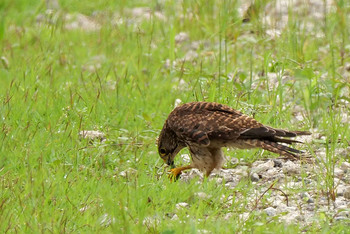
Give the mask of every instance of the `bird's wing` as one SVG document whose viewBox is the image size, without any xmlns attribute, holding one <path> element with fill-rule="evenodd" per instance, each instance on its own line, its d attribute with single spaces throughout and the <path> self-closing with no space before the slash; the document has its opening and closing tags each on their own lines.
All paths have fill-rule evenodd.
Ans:
<svg viewBox="0 0 350 234">
<path fill-rule="evenodd" d="M 227 141 L 239 139 L 272 139 L 276 137 L 294 137 L 297 135 L 302 135 L 309 134 L 306 132 L 295 132 L 272 128 L 264 125 L 255 120 L 255 119 L 243 114 L 240 112 L 222 104 L 205 102 L 196 102 L 192 103 L 188 103 L 178 107 L 169 115 L 167 122 L 170 128 L 176 133 L 178 137 L 188 142 L 196 143 L 201 145 L 208 146 L 211 140 L 220 140 Z"/>
<path fill-rule="evenodd" d="M 215 119 L 219 119 L 218 120 L 219 127 L 218 132 L 213 131 L 214 135 L 220 134 L 225 138 L 232 139 L 233 135 L 242 138 L 258 138 L 281 137 L 294 137 L 298 135 L 310 135 L 311 133 L 307 131 L 288 131 L 281 129 L 273 128 L 262 124 L 255 120 L 255 119 L 243 114 L 240 112 L 228 106 L 217 103 L 209 102 L 197 102 L 195 103 L 189 103 L 187 108 L 194 110 L 202 111 L 206 111 L 214 113 Z"/>
<path fill-rule="evenodd" d="M 183 138 L 183 140 L 206 146 L 210 144 L 210 140 L 216 139 L 225 140 L 234 140 L 238 138 L 241 133 L 250 129 L 263 127 L 264 126 L 254 119 L 243 114 L 227 106 L 215 103 L 197 102 L 195 103 L 191 103 L 185 104 L 175 109 L 169 116 L 167 122 L 169 127 L 176 133 L 178 137 Z"/>
</svg>

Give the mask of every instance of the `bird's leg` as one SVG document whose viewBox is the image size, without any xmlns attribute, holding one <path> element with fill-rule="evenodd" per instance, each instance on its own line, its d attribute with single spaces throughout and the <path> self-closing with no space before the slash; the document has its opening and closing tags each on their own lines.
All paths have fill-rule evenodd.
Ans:
<svg viewBox="0 0 350 234">
<path fill-rule="evenodd" d="M 168 177 L 172 180 L 177 180 L 179 176 L 183 170 L 192 169 L 193 167 L 192 165 L 188 165 L 186 166 L 174 168 L 170 170 L 170 173 Z"/>
<path fill-rule="evenodd" d="M 211 170 L 207 170 L 205 174 L 205 178 L 206 176 L 208 178 L 213 170 L 212 168 Z"/>
</svg>

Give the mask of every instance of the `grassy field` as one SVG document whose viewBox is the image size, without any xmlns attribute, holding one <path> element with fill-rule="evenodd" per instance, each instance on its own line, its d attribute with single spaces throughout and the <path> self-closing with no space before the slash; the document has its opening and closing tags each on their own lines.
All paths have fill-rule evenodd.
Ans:
<svg viewBox="0 0 350 234">
<path fill-rule="evenodd" d="M 250 15 L 249 22 L 242 23 L 241 3 L 237 1 L 169 1 L 106 1 L 61 0 L 58 5 L 49 10 L 45 1 L 7 0 L 0 3 L 0 187 L 0 232 L 36 233 L 41 232 L 124 233 L 172 233 L 297 232 L 348 232 L 349 222 L 333 222 L 331 217 L 324 215 L 306 227 L 299 224 L 284 224 L 247 205 L 252 201 L 243 198 L 256 187 L 248 178 L 241 180 L 233 190 L 211 180 L 170 183 L 167 177 L 167 169 L 157 154 L 156 139 L 168 114 L 173 109 L 176 98 L 186 102 L 203 100 L 224 103 L 254 117 L 261 122 L 275 127 L 313 131 L 325 136 L 301 147 L 315 157 L 321 152 L 325 152 L 325 160 L 317 161 L 327 172 L 316 176 L 318 181 L 327 180 L 326 187 L 319 185 L 317 189 L 330 196 L 335 187 L 333 176 L 336 165 L 349 160 L 349 153 L 340 156 L 337 150 L 349 147 L 350 132 L 349 127 L 350 56 L 349 24 L 350 6 L 347 1 L 335 1 L 331 10 L 321 8 L 308 14 L 297 14 L 290 8 L 287 12 L 288 19 L 283 26 L 277 26 L 283 20 L 267 21 L 267 1 L 259 1 Z M 258 158 L 278 156 L 259 150 L 225 151 L 228 156 L 239 158 L 243 162 L 252 162 Z M 96 130 L 105 134 L 106 141 L 89 141 L 78 136 L 82 130 Z M 314 17 L 311 13 L 321 13 L 322 20 Z M 188 207 L 180 208 L 180 202 L 185 202 Z M 175 164 L 181 164 L 182 158 L 178 157 Z M 240 216 L 248 211 L 249 217 Z M 205 192 L 206 198 L 197 195 Z M 271 30 L 274 24 L 278 32 Z"/>
</svg>

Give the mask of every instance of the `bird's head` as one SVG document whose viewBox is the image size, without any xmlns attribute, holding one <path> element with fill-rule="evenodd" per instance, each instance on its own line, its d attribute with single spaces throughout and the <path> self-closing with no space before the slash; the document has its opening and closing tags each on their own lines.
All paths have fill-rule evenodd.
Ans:
<svg viewBox="0 0 350 234">
<path fill-rule="evenodd" d="M 176 155 L 184 146 L 179 142 L 177 137 L 175 133 L 165 125 L 162 130 L 159 136 L 158 141 L 158 151 L 160 156 L 164 161 L 167 164 L 173 168 L 174 167 L 175 167 L 174 163 L 174 159 Z"/>
</svg>

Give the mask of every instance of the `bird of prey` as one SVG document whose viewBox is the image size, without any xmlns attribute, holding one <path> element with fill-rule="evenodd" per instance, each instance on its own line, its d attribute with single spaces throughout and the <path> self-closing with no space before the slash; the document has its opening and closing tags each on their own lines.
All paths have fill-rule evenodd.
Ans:
<svg viewBox="0 0 350 234">
<path fill-rule="evenodd" d="M 158 151 L 160 156 L 166 163 L 172 167 L 170 177 L 176 178 L 180 175 L 181 171 L 193 168 L 197 168 L 209 176 L 213 169 L 220 169 L 224 161 L 222 147 L 230 147 L 243 149 L 256 148 L 261 148 L 280 155 L 295 159 L 300 159 L 302 151 L 297 150 L 279 143 L 285 143 L 290 144 L 298 141 L 287 139 L 289 137 L 294 137 L 298 135 L 309 135 L 310 133 L 306 131 L 289 131 L 270 127 L 262 124 L 250 117 L 240 112 L 222 104 L 211 102 L 191 102 L 177 107 L 170 113 L 160 133 L 158 140 Z M 191 156 L 192 162 L 190 165 L 174 168 L 174 159 L 178 152 L 188 146 Z"/>
</svg>

